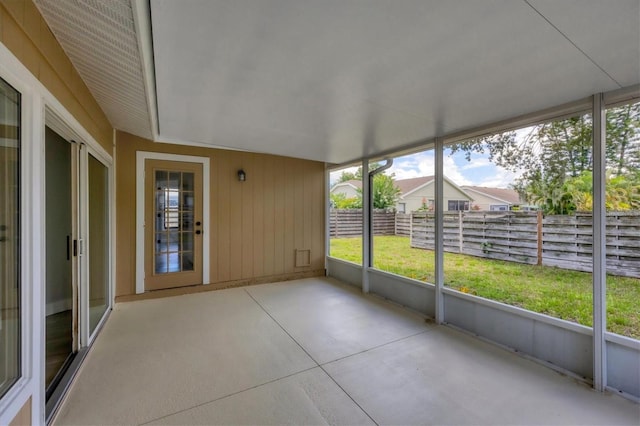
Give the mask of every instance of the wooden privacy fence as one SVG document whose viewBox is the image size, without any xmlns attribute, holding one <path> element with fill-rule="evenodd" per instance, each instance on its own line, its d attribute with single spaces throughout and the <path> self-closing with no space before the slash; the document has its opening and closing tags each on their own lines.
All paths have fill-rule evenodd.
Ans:
<svg viewBox="0 0 640 426">
<path fill-rule="evenodd" d="M 560 268 L 584 271 L 592 271 L 592 250 L 593 238 L 591 213 L 571 215 L 553 215 L 543 216 L 541 212 L 445 212 L 443 240 L 445 251 L 516 262 L 560 267 Z M 613 212 L 607 214 L 606 256 L 608 273 L 621 276 L 640 277 L 640 212 Z M 411 217 L 410 245 L 417 248 L 434 249 L 435 225 L 433 213 L 423 212 L 413 212 Z"/>
<path fill-rule="evenodd" d="M 339 238 L 342 237 L 353 237 L 362 235 L 362 211 L 357 209 L 330 209 L 330 236 Z M 373 217 L 374 235 L 400 235 L 409 236 L 411 225 L 411 215 L 392 212 L 384 210 L 376 210 Z"/>
</svg>

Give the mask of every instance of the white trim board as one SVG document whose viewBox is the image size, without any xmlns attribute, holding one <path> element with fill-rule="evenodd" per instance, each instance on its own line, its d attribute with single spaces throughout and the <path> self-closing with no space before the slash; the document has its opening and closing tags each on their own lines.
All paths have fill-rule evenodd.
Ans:
<svg viewBox="0 0 640 426">
<path fill-rule="evenodd" d="M 155 160 L 178 161 L 203 164 L 203 218 L 206 218 L 202 231 L 203 253 L 202 251 L 203 267 L 202 276 L 203 286 L 210 283 L 210 234 L 209 230 L 210 212 L 210 194 L 208 189 L 210 180 L 210 161 L 208 157 L 203 157 L 182 155 L 161 153 L 144 151 L 136 151 L 136 267 L 136 278 L 135 283 L 137 295 L 145 292 L 144 283 L 145 274 L 144 267 L 144 214 L 145 216 L 144 195 L 145 161 L 149 159 Z"/>
</svg>

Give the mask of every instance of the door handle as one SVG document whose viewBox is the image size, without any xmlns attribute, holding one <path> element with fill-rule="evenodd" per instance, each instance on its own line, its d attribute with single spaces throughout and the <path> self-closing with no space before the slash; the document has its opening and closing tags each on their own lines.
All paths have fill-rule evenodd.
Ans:
<svg viewBox="0 0 640 426">
<path fill-rule="evenodd" d="M 197 230 L 194 232 L 198 235 L 202 234 L 201 233 L 201 230 Z"/>
<path fill-rule="evenodd" d="M 199 221 L 197 221 L 196 224 L 196 226 L 201 226 L 201 222 Z"/>
</svg>

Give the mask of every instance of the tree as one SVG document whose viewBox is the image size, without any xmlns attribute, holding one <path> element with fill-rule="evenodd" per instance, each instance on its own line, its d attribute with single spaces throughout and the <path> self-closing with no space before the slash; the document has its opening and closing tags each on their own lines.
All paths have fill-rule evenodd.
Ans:
<svg viewBox="0 0 640 426">
<path fill-rule="evenodd" d="M 359 180 L 359 176 L 358 178 L 355 173 L 346 171 L 343 171 L 339 177 L 336 183 L 341 183 L 346 182 L 352 180 Z"/>
<path fill-rule="evenodd" d="M 330 195 L 331 207 L 338 209 L 352 209 L 361 208 L 361 200 L 357 197 L 349 198 L 348 199 L 344 193 L 331 193 Z"/>
<path fill-rule="evenodd" d="M 393 175 L 388 175 L 381 173 L 374 176 L 373 181 L 373 207 L 376 209 L 388 209 L 395 208 L 396 203 L 400 195 L 400 190 L 396 185 L 393 178 Z M 361 190 L 358 190 L 360 199 L 362 199 Z"/>
<path fill-rule="evenodd" d="M 577 209 L 581 210 L 591 203 L 584 190 L 578 190 L 593 167 L 592 128 L 591 116 L 587 114 L 542 124 L 531 128 L 531 132 L 523 137 L 514 131 L 460 142 L 451 147 L 451 153 L 464 152 L 468 161 L 473 153 L 488 154 L 490 161 L 508 170 L 523 173 L 513 186 L 528 202 L 540 206 L 546 212 L 552 214 L 569 214 Z M 640 168 L 640 103 L 611 108 L 607 112 L 607 140 L 606 155 L 608 178 L 607 190 L 616 191 L 618 197 L 628 197 L 621 201 L 608 203 L 619 208 L 638 205 L 632 200 L 639 181 L 636 177 Z M 619 176 L 626 177 L 620 181 L 614 180 Z M 624 183 L 624 190 L 615 186 Z"/>
<path fill-rule="evenodd" d="M 390 209 L 395 208 L 395 205 L 400 195 L 400 190 L 396 185 L 394 181 L 394 175 L 388 175 L 381 173 L 374 176 L 373 181 L 373 207 L 377 209 Z M 330 197 L 332 204 L 335 208 L 352 209 L 357 209 L 362 208 L 362 191 L 359 187 L 356 198 L 348 198 L 343 194 L 331 194 Z M 362 180 L 362 169 L 360 166 L 355 173 L 347 172 L 342 173 L 337 183 L 353 180 Z M 371 163 L 368 169 L 374 170 L 380 167 L 380 163 Z"/>
<path fill-rule="evenodd" d="M 640 103 L 639 103 L 612 108 L 607 111 L 607 160 L 613 174 L 619 175 L 640 170 Z"/>
</svg>

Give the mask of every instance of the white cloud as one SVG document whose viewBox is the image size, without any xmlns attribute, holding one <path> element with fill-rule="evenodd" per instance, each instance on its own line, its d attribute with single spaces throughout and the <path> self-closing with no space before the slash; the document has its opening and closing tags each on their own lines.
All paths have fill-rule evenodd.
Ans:
<svg viewBox="0 0 640 426">
<path fill-rule="evenodd" d="M 415 169 L 390 169 L 392 174 L 393 172 L 396 180 L 407 179 L 411 178 L 420 177 L 421 175 L 419 171 Z"/>
<path fill-rule="evenodd" d="M 456 163 L 455 165 L 454 159 L 450 156 L 444 156 L 443 169 L 445 176 L 459 186 L 466 185 L 472 185 L 472 181 L 470 180 L 461 173 L 460 169 Z"/>
<path fill-rule="evenodd" d="M 484 158 L 480 157 L 478 158 L 473 158 L 470 160 L 472 161 L 467 164 L 461 167 L 461 170 L 467 170 L 479 168 L 484 167 L 491 167 L 495 165 L 487 158 Z"/>
<path fill-rule="evenodd" d="M 434 174 L 434 168 L 433 164 L 434 160 L 433 152 L 423 152 L 394 159 L 394 165 L 388 170 L 389 174 L 394 173 L 396 179 L 406 179 L 424 176 L 429 176 Z"/>
<path fill-rule="evenodd" d="M 498 166 L 496 166 L 495 174 L 487 178 L 480 182 L 477 186 L 491 187 L 498 188 L 509 188 L 512 183 L 519 177 L 522 175 L 522 172 L 516 173 L 502 168 Z"/>
</svg>

